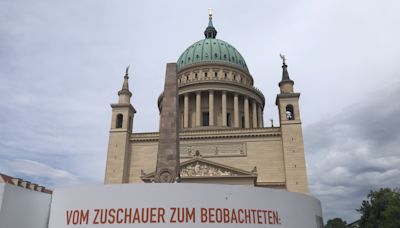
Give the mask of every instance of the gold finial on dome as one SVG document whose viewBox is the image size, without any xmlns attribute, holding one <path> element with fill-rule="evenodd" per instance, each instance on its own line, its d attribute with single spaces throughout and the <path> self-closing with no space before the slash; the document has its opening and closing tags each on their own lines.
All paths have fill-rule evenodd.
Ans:
<svg viewBox="0 0 400 228">
<path fill-rule="evenodd" d="M 212 19 L 212 8 L 209 8 L 208 11 L 209 19 Z"/>
</svg>

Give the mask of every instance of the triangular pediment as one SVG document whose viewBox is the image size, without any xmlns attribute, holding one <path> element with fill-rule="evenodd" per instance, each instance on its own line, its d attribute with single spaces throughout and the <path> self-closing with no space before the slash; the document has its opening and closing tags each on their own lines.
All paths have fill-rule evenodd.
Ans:
<svg viewBox="0 0 400 228">
<path fill-rule="evenodd" d="M 182 162 L 180 165 L 180 173 L 181 179 L 200 178 L 245 178 L 257 178 L 256 166 L 252 171 L 248 171 L 229 166 L 198 157 Z M 154 178 L 156 172 L 153 172 L 146 174 L 142 171 L 141 179 L 145 182 L 151 182 Z"/>
<path fill-rule="evenodd" d="M 241 176 L 239 177 L 248 176 L 257 176 L 255 170 L 251 172 L 236 168 L 204 159 L 200 158 L 194 158 L 187 161 L 181 163 L 180 172 L 181 178 L 190 177 L 228 177 Z"/>
</svg>

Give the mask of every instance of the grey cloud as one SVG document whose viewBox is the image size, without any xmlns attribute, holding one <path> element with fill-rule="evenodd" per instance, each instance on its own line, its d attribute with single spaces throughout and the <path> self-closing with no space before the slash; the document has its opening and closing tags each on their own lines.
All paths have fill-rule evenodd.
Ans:
<svg viewBox="0 0 400 228">
<path fill-rule="evenodd" d="M 359 216 L 354 209 L 359 207 L 369 190 L 385 187 L 399 187 L 400 179 L 400 133 L 398 113 L 400 113 L 400 106 L 394 103 L 392 98 L 400 96 L 400 84 L 387 85 L 387 90 L 375 94 L 360 101 L 355 105 L 351 105 L 338 114 L 330 116 L 316 123 L 305 127 L 305 144 L 308 157 L 308 166 L 310 174 L 310 190 L 322 201 L 324 211 L 328 219 L 337 216 L 342 217 L 350 221 L 354 220 Z"/>
</svg>

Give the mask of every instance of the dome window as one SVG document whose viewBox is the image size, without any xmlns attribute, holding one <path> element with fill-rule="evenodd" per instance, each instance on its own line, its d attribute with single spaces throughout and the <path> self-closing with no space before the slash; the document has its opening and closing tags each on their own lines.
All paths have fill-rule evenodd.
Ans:
<svg viewBox="0 0 400 228">
<path fill-rule="evenodd" d="M 212 43 L 215 45 L 216 43 L 217 42 Z"/>
<path fill-rule="evenodd" d="M 197 53 L 196 58 L 199 59 L 199 55 Z"/>
<path fill-rule="evenodd" d="M 235 61 L 235 59 L 236 58 L 232 57 L 232 61 Z"/>
<path fill-rule="evenodd" d="M 192 60 L 190 59 L 192 58 L 188 57 L 188 61 Z"/>
<path fill-rule="evenodd" d="M 218 56 L 218 54 L 216 52 L 214 56 L 215 56 L 216 59 Z"/>
<path fill-rule="evenodd" d="M 208 42 L 207 42 L 204 44 L 208 44 Z"/>
<path fill-rule="evenodd" d="M 226 53 L 225 55 L 224 53 L 224 59 L 228 58 L 227 57 Z"/>
<path fill-rule="evenodd" d="M 208 58 L 208 53 L 205 53 L 205 57 Z"/>
</svg>

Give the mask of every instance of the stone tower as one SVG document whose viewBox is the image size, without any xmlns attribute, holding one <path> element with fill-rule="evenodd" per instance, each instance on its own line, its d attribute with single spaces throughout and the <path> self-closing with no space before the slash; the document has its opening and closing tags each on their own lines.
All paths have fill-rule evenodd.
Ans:
<svg viewBox="0 0 400 228">
<path fill-rule="evenodd" d="M 282 69 L 283 67 L 282 79 L 279 83 L 280 90 L 280 94 L 277 95 L 276 104 L 278 106 L 281 130 L 283 155 L 285 167 L 286 187 L 288 191 L 299 192 L 308 192 L 308 188 L 304 150 L 299 104 L 300 93 L 295 93 L 293 87 L 294 81 L 290 79 L 285 61 L 285 57 L 281 55 L 283 62 Z"/>
<path fill-rule="evenodd" d="M 118 93 L 119 99 L 117 104 L 111 104 L 112 110 L 112 118 L 109 139 L 105 181 L 106 184 L 119 183 L 126 183 L 129 166 L 129 141 L 132 131 L 134 115 L 136 112 L 130 101 L 132 94 L 129 90 L 128 80 L 129 78 L 128 73 L 129 67 L 127 67 L 122 88 Z"/>
</svg>

